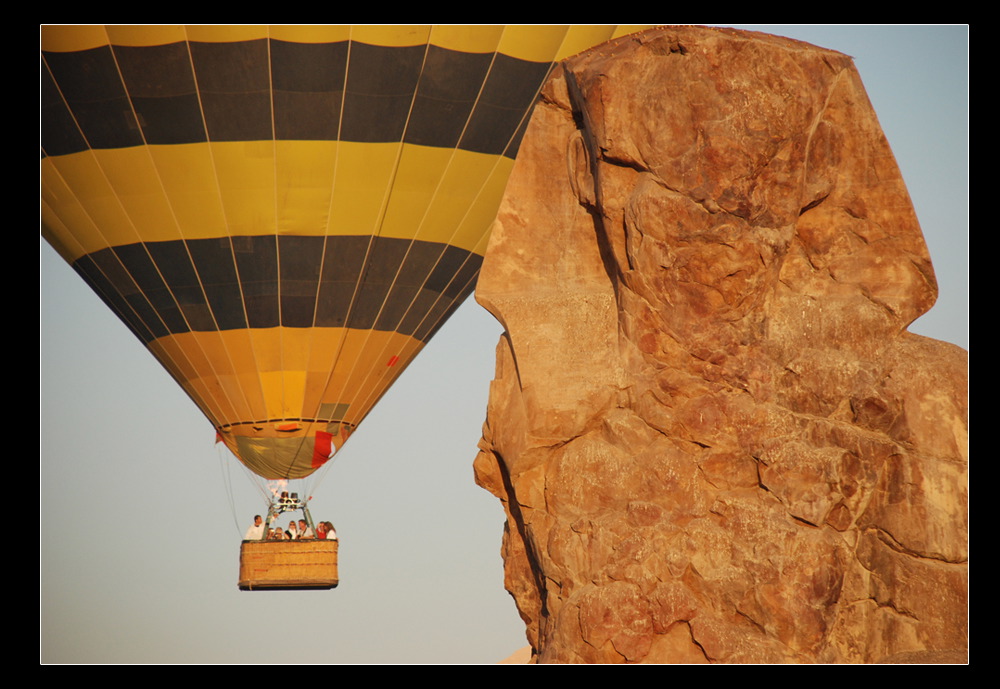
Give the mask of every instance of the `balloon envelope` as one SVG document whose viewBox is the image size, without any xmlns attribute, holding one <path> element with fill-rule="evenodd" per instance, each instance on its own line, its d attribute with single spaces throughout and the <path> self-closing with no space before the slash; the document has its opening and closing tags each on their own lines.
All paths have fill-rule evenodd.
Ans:
<svg viewBox="0 0 1000 689">
<path fill-rule="evenodd" d="M 252 471 L 268 479 L 306 477 L 331 458 L 407 364 L 474 287 L 489 231 L 538 90 L 554 62 L 632 30 L 624 27 L 382 26 L 54 26 L 41 28 L 41 209 L 43 234 L 167 369 L 217 429 L 218 436 Z"/>
</svg>

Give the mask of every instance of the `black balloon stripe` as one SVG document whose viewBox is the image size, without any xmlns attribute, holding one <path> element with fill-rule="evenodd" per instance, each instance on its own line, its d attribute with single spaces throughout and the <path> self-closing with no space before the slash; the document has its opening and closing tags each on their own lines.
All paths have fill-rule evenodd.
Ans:
<svg viewBox="0 0 1000 689">
<path fill-rule="evenodd" d="M 425 342 L 448 314 L 472 291 L 482 260 L 479 255 L 445 244 L 404 239 L 359 236 L 275 236 L 271 235 L 144 243 L 107 248 L 79 258 L 73 266 L 144 343 L 170 334 L 284 326 L 296 328 L 333 327 L 395 331 Z"/>
<path fill-rule="evenodd" d="M 41 94 L 42 153 L 47 156 L 65 155 L 88 149 L 112 149 L 138 146 L 200 143 L 208 141 L 321 140 L 379 143 L 403 141 L 408 143 L 514 157 L 528 112 L 551 63 L 535 62 L 489 53 L 469 53 L 432 46 L 387 47 L 353 43 L 348 61 L 348 42 L 302 44 L 270 39 L 221 43 L 187 42 L 153 46 L 108 46 L 72 52 L 42 52 L 48 70 L 43 70 Z"/>
</svg>

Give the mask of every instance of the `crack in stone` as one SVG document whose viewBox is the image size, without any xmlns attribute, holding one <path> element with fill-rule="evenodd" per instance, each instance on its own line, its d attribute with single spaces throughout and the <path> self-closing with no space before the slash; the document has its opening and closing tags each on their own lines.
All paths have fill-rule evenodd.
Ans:
<svg viewBox="0 0 1000 689">
<path fill-rule="evenodd" d="M 683 624 L 687 626 L 689 635 L 692 643 L 699 649 L 707 662 L 713 662 L 713 659 L 708 654 L 703 645 L 696 639 L 693 628 L 688 620 L 679 620 L 678 623 Z"/>
<path fill-rule="evenodd" d="M 829 196 L 829 194 L 827 194 L 811 202 L 802 208 L 801 208 L 799 212 L 799 216 L 800 216 L 823 203 Z"/>
<path fill-rule="evenodd" d="M 911 620 L 919 621 L 919 618 L 914 613 L 898 608 L 890 599 L 884 602 L 880 602 L 873 597 L 869 598 L 874 602 L 877 608 L 881 610 L 886 609 L 890 610 L 896 614 Z"/>
<path fill-rule="evenodd" d="M 882 527 L 878 526 L 873 526 L 869 530 L 874 532 L 879 541 L 894 551 L 901 554 L 921 559 L 931 560 L 954 565 L 963 565 L 967 563 L 967 559 L 950 560 L 941 555 L 936 553 L 920 552 L 907 547 L 895 538 L 889 531 Z"/>
</svg>

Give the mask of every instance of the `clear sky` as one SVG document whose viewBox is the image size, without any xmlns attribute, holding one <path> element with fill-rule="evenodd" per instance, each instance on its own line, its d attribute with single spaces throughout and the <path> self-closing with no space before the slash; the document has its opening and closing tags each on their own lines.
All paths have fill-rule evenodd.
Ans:
<svg viewBox="0 0 1000 689">
<path fill-rule="evenodd" d="M 357 431 L 325 475 L 311 486 L 313 518 L 333 520 L 341 537 L 339 588 L 326 592 L 239 592 L 237 588 L 239 542 L 254 513 L 263 513 L 265 504 L 244 469 L 214 444 L 214 429 L 155 360 L 41 238 L 40 241 L 40 660 L 46 663 L 237 663 L 241 662 L 438 663 L 495 663 L 526 644 L 524 628 L 504 587 L 499 551 L 504 514 L 497 500 L 474 484 L 471 467 L 483 420 L 500 326 L 471 299 L 457 312 Z M 936 307 L 910 330 L 968 348 L 968 27 L 748 26 L 852 54 L 905 178 L 930 249 L 942 294 Z"/>
</svg>

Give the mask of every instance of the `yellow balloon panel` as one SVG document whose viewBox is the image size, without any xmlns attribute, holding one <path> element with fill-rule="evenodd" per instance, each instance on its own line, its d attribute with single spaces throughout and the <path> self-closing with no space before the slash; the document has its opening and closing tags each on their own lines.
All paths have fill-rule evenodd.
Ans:
<svg viewBox="0 0 1000 689">
<path fill-rule="evenodd" d="M 42 171 L 41 188 L 41 212 L 42 234 L 68 262 L 72 263 L 87 251 L 86 243 L 89 238 L 98 239 L 101 233 L 87 214 L 66 178 L 58 172 L 50 159 L 42 159 L 41 164 Z"/>
<path fill-rule="evenodd" d="M 501 25 L 448 25 L 432 27 L 429 41 L 432 45 L 455 51 L 474 53 L 488 53 L 495 52 L 498 48 L 504 32 L 505 27 Z"/>
<path fill-rule="evenodd" d="M 270 141 L 212 143 L 211 147 L 226 226 L 231 235 L 273 234 L 277 228 L 274 144 Z"/>
<path fill-rule="evenodd" d="M 357 331 L 351 330 L 346 339 L 344 349 L 328 377 L 321 399 L 323 404 L 337 404 L 348 403 L 352 405 L 343 418 L 356 426 L 368 412 L 373 399 L 378 399 L 391 382 L 423 346 L 422 342 L 398 333 L 386 333 L 375 331 Z M 353 406 L 358 403 L 369 406 L 358 409 Z"/>
<path fill-rule="evenodd" d="M 339 146 L 346 145 L 335 141 L 276 141 L 276 178 L 279 233 L 305 235 L 326 235 L 330 226 L 332 197 L 335 184 Z"/>
<path fill-rule="evenodd" d="M 577 25 L 569 28 L 566 38 L 555 57 L 559 60 L 563 60 L 598 44 L 603 43 L 621 34 L 617 32 L 618 27 L 603 25 Z"/>
<path fill-rule="evenodd" d="M 337 160 L 336 183 L 333 195 L 330 234 L 377 234 L 388 198 L 400 153 L 401 145 L 397 143 L 349 146 L 343 145 Z"/>
<path fill-rule="evenodd" d="M 270 38 L 289 42 L 310 43 L 335 43 L 349 40 L 351 36 L 351 27 L 347 25 L 276 25 L 269 28 Z"/>
<path fill-rule="evenodd" d="M 351 35 L 351 40 L 378 46 L 395 47 L 420 46 L 427 43 L 432 27 L 428 25 L 357 25 L 352 28 Z"/>
<path fill-rule="evenodd" d="M 433 226 L 454 226 L 454 231 L 449 243 L 479 255 L 484 255 L 489 234 L 489 228 L 495 217 L 513 166 L 513 161 L 507 158 L 499 158 L 484 180 L 473 202 L 462 208 L 444 203 L 436 204 L 428 221 Z M 454 166 L 449 172 L 449 182 L 453 178 L 458 185 L 462 184 L 463 174 L 463 166 Z M 486 232 L 481 231 L 483 227 L 487 228 Z M 461 218 L 456 217 L 461 213 Z"/>
<path fill-rule="evenodd" d="M 492 186 L 505 185 L 510 167 L 502 158 L 463 151 L 451 151 L 427 147 L 405 146 L 400 159 L 381 234 L 390 237 L 414 237 L 426 241 L 440 242 L 470 250 L 489 229 L 489 225 L 498 210 L 499 196 L 488 191 Z M 476 236 L 460 235 L 458 229 L 467 216 Z M 501 175 L 496 174 L 498 167 L 506 172 Z"/>
<path fill-rule="evenodd" d="M 86 253 L 109 245 L 109 238 L 114 240 L 125 239 L 121 243 L 134 242 L 139 237 L 136 229 L 94 153 L 87 152 L 53 160 L 43 160 L 43 179 L 57 186 L 48 186 L 51 195 L 43 196 L 43 200 L 60 219 L 63 226 L 69 228 L 74 238 L 73 244 Z"/>
<path fill-rule="evenodd" d="M 214 425 L 216 419 L 233 417 L 254 418 L 249 404 L 255 392 L 260 397 L 258 390 L 240 381 L 231 366 L 224 369 L 218 356 L 214 358 L 217 363 L 213 366 L 212 347 L 206 342 L 199 343 L 197 336 L 205 333 L 184 333 L 179 335 L 165 337 L 150 343 L 149 349 L 171 374 Z M 263 410 L 262 399 L 257 406 Z M 214 333 L 216 340 L 220 334 Z"/>
<path fill-rule="evenodd" d="M 269 27 L 265 25 L 189 25 L 185 27 L 187 35 L 187 40 L 203 42 L 234 42 L 259 40 L 268 38 Z"/>
<path fill-rule="evenodd" d="M 180 25 L 112 25 L 106 27 L 107 37 L 111 44 L 125 46 L 153 46 L 184 41 L 189 39 L 185 27 Z"/>
<path fill-rule="evenodd" d="M 168 362 L 172 375 L 186 386 L 199 389 L 200 406 L 218 410 L 212 413 L 214 425 L 221 425 L 316 417 L 324 405 L 348 405 L 371 396 L 367 387 L 395 377 L 399 364 L 409 362 L 422 345 L 420 341 L 396 332 L 365 331 L 337 328 L 315 328 L 307 329 L 273 328 L 274 329 L 179 334 L 158 339 L 149 345 L 152 352 L 162 361 Z M 350 418 L 360 421 L 359 415 L 353 412 Z M 290 404 L 295 408 L 290 412 L 286 407 Z"/>
<path fill-rule="evenodd" d="M 106 27 L 99 25 L 42 25 L 41 30 L 41 50 L 47 52 L 69 52 L 87 50 L 108 44 L 108 36 Z"/>
<path fill-rule="evenodd" d="M 89 250 L 141 241 L 166 241 L 180 238 L 181 234 L 171 200 L 164 192 L 162 167 L 158 168 L 156 160 L 147 146 L 129 149 L 93 151 L 95 161 L 110 186 L 109 193 L 113 194 L 127 217 L 120 225 L 108 222 L 100 222 L 103 244 L 95 244 Z M 189 173 L 195 169 L 193 165 L 188 167 Z M 203 219 L 207 214 L 201 213 Z"/>
<path fill-rule="evenodd" d="M 522 26 L 507 26 L 499 47 L 499 52 L 521 59 L 536 62 L 551 62 L 555 60 L 564 41 L 569 25 L 524 25 Z"/>
<path fill-rule="evenodd" d="M 149 146 L 149 152 L 156 169 L 157 182 L 150 185 L 153 190 L 161 185 L 173 218 L 179 227 L 181 236 L 188 238 L 216 237 L 228 234 L 226 214 L 221 200 L 215 162 L 210 148 L 205 143 L 167 146 Z M 152 235 L 148 241 L 161 241 L 160 237 Z"/>
</svg>

